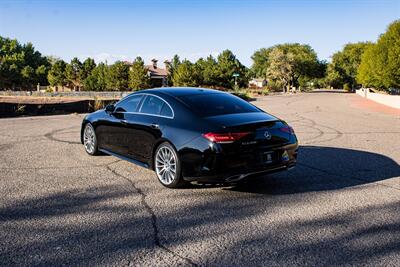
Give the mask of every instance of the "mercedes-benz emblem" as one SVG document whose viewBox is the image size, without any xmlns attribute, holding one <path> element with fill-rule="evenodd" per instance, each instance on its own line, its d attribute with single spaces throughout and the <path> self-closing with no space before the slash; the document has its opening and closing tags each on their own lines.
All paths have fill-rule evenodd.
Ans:
<svg viewBox="0 0 400 267">
<path fill-rule="evenodd" d="M 272 136 L 271 135 L 268 131 L 265 131 L 264 135 L 267 140 L 270 140 Z"/>
</svg>

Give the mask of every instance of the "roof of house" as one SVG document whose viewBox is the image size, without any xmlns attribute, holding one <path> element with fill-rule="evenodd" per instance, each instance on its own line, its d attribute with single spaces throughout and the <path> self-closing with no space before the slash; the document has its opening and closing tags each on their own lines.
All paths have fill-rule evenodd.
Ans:
<svg viewBox="0 0 400 267">
<path fill-rule="evenodd" d="M 167 70 L 162 68 L 154 68 L 154 66 L 152 65 L 146 65 L 145 67 L 147 68 L 152 76 L 167 76 L 168 74 Z"/>
<path fill-rule="evenodd" d="M 156 88 L 139 91 L 142 92 L 146 92 L 161 93 L 176 97 L 188 95 L 201 94 L 220 93 L 224 93 L 224 92 L 217 90 L 207 88 L 195 87 L 162 87 L 160 88 Z"/>
<path fill-rule="evenodd" d="M 260 82 L 267 81 L 265 79 L 261 78 L 254 78 L 249 81 L 254 82 Z"/>
</svg>

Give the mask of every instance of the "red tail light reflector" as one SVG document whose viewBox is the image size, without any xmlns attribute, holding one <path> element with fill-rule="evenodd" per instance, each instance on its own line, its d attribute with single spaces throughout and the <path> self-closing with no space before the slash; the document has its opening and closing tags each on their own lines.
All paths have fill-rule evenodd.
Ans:
<svg viewBox="0 0 400 267">
<path fill-rule="evenodd" d="M 281 131 L 291 134 L 295 134 L 295 133 L 292 127 L 287 125 L 287 126 L 280 128 Z"/>
<path fill-rule="evenodd" d="M 231 143 L 242 138 L 247 135 L 251 133 L 249 132 L 237 132 L 235 133 L 209 133 L 203 134 L 203 138 L 204 137 L 210 141 L 212 142 L 221 143 Z"/>
</svg>

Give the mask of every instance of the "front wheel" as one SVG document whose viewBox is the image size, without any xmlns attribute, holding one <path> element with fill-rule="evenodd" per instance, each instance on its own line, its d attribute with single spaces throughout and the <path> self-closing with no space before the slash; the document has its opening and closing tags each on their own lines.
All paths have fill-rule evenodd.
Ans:
<svg viewBox="0 0 400 267">
<path fill-rule="evenodd" d="M 95 131 L 93 127 L 90 123 L 87 123 L 85 126 L 84 131 L 83 138 L 85 150 L 89 155 L 97 155 L 98 153 L 97 139 Z"/>
<path fill-rule="evenodd" d="M 175 150 L 168 142 L 163 142 L 157 149 L 155 153 L 154 160 L 154 165 L 156 174 L 160 183 L 165 186 L 171 188 L 176 188 L 181 186 L 185 184 L 185 182 L 181 176 L 181 168 L 179 159 Z"/>
</svg>

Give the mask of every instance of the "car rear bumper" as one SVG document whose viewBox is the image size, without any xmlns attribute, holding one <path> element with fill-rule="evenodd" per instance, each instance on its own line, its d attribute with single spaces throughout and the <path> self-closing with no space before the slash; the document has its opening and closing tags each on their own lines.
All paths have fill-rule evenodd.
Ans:
<svg viewBox="0 0 400 267">
<path fill-rule="evenodd" d="M 262 170 L 256 170 L 245 172 L 233 174 L 234 173 L 229 173 L 225 174 L 209 176 L 191 177 L 184 177 L 184 180 L 191 182 L 199 182 L 222 183 L 233 183 L 238 182 L 244 179 L 254 175 L 259 175 L 289 170 L 295 167 L 295 162 L 294 164 L 278 166 L 264 169 Z"/>
<path fill-rule="evenodd" d="M 236 155 L 229 156 L 225 155 L 209 155 L 205 163 L 195 169 L 201 170 L 193 174 L 182 177 L 187 181 L 209 182 L 232 183 L 239 181 L 253 175 L 257 175 L 287 170 L 296 166 L 298 147 L 297 143 L 286 146 L 276 148 L 272 151 L 277 155 L 273 162 L 263 162 L 260 158 L 260 153 L 254 153 L 251 155 L 247 155 L 243 153 Z M 288 157 L 283 159 L 283 154 L 286 150 Z M 270 150 L 265 153 L 271 152 Z"/>
</svg>

